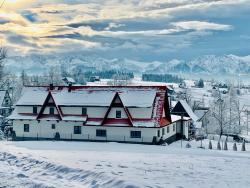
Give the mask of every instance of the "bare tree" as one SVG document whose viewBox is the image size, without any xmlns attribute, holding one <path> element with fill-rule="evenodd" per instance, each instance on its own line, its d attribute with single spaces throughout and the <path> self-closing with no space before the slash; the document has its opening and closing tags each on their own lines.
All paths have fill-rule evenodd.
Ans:
<svg viewBox="0 0 250 188">
<path fill-rule="evenodd" d="M 233 90 L 232 92 L 231 90 L 227 96 L 223 96 L 223 98 L 220 94 L 219 97 L 215 99 L 211 106 L 210 113 L 211 117 L 215 120 L 211 126 L 219 128 L 218 133 L 221 135 L 231 133 L 235 134 L 239 134 L 241 130 L 241 117 L 242 109 L 241 109 L 238 97 L 234 94 Z M 210 122 L 212 122 L 211 119 Z"/>
<path fill-rule="evenodd" d="M 22 70 L 20 78 L 23 86 L 28 85 L 29 85 L 29 77 L 24 70 Z"/>
</svg>

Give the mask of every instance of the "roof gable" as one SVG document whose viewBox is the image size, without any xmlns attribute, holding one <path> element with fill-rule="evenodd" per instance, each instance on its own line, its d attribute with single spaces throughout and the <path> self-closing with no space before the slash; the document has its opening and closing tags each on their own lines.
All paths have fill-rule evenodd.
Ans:
<svg viewBox="0 0 250 188">
<path fill-rule="evenodd" d="M 61 112 L 59 108 L 55 102 L 55 100 L 54 100 L 52 95 L 50 91 L 49 91 L 47 96 L 38 115 L 37 118 L 38 119 L 42 118 L 42 117 L 44 114 L 45 108 L 49 106 L 49 104 L 54 106 L 56 109 L 58 113 L 59 114 L 53 116 L 57 116 L 60 120 L 62 120 L 62 116 Z"/>
<path fill-rule="evenodd" d="M 171 112 L 173 114 L 181 116 L 182 114 L 185 117 L 190 117 L 193 121 L 197 121 L 198 119 L 198 118 L 194 113 L 191 108 L 187 103 L 186 101 L 182 100 L 178 101 L 178 102 Z"/>
<path fill-rule="evenodd" d="M 105 115 L 101 124 L 103 125 L 107 122 L 108 118 L 109 115 L 112 108 L 115 107 L 122 107 L 124 110 L 127 116 L 128 124 L 131 126 L 133 126 L 132 119 L 130 114 L 126 107 L 124 105 L 118 93 L 118 91 L 114 96 L 114 97 L 106 113 L 105 114 Z"/>
</svg>

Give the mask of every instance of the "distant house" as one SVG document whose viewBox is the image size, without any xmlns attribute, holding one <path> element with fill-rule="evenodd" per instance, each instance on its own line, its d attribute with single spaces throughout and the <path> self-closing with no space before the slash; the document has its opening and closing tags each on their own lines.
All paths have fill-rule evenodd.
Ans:
<svg viewBox="0 0 250 188">
<path fill-rule="evenodd" d="M 91 76 L 89 79 L 90 82 L 100 81 L 100 76 Z"/>
<path fill-rule="evenodd" d="M 172 110 L 171 113 L 172 114 L 178 115 L 182 117 L 183 118 L 191 118 L 188 120 L 190 120 L 186 126 L 183 126 L 183 131 L 186 138 L 189 139 L 193 134 L 194 136 L 195 130 L 195 124 L 198 120 L 198 118 L 191 108 L 187 103 L 185 100 L 181 100 L 179 101 L 178 101 Z"/>
<path fill-rule="evenodd" d="M 62 79 L 67 85 L 71 84 L 75 84 L 76 82 L 73 78 L 69 77 L 65 77 Z"/>
<path fill-rule="evenodd" d="M 199 126 L 196 128 L 201 129 L 203 130 L 201 131 L 207 133 L 207 125 L 209 122 L 209 118 L 207 117 L 209 110 L 209 108 L 205 108 L 201 109 L 198 109 L 194 111 L 194 112 L 198 118 L 196 125 L 197 125 Z"/>
<path fill-rule="evenodd" d="M 12 102 L 8 91 L 6 90 L 0 90 L 0 114 L 2 117 L 6 117 L 10 115 L 12 110 Z"/>
<path fill-rule="evenodd" d="M 176 140 L 176 135 L 182 134 L 181 124 L 185 124 L 189 117 L 182 120 L 180 115 L 171 115 L 170 112 L 166 86 L 57 86 L 57 87 L 50 85 L 50 87 L 26 87 L 12 114 L 8 118 L 13 121 L 13 126 L 17 139 L 51 139 L 58 138 L 66 140 L 82 140 L 105 141 L 131 142 L 138 143 L 157 143 L 163 140 L 169 143 Z"/>
</svg>

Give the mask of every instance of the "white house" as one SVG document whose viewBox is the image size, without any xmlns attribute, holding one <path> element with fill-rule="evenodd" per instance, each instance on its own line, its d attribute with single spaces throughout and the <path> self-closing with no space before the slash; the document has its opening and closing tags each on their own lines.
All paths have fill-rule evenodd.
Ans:
<svg viewBox="0 0 250 188">
<path fill-rule="evenodd" d="M 81 140 L 104 141 L 132 142 L 139 143 L 157 143 L 161 138 L 169 142 L 176 140 L 176 133 L 181 134 L 181 116 L 173 115 L 173 122 L 171 119 L 167 94 L 167 86 L 54 86 L 50 85 L 49 87 L 26 87 L 12 114 L 8 117 L 13 121 L 13 129 L 17 139 L 54 139 L 55 137 L 66 140 Z"/>
</svg>

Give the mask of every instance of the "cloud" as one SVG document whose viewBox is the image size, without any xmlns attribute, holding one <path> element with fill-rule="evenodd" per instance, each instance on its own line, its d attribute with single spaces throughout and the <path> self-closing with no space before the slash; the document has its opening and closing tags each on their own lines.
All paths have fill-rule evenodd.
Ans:
<svg viewBox="0 0 250 188">
<path fill-rule="evenodd" d="M 212 23 L 204 21 L 180 21 L 182 22 L 178 22 L 172 23 L 172 25 L 178 28 L 186 30 L 216 30 L 220 30 L 227 31 L 232 29 L 233 27 L 230 25 L 226 25 L 222 24 Z"/>
<path fill-rule="evenodd" d="M 129 1 L 123 0 L 85 0 L 87 1 L 75 0 L 70 1 L 64 0 L 19 0 L 17 4 L 13 4 L 7 3 L 0 11 L 0 33 L 6 45 L 12 48 L 14 52 L 25 53 L 46 53 L 79 50 L 86 51 L 94 53 L 97 52 L 101 55 L 113 54 L 115 56 L 132 56 L 136 58 L 152 58 L 161 59 L 173 56 L 192 54 L 195 46 L 204 48 L 204 52 L 212 46 L 218 46 L 217 41 L 222 41 L 221 44 L 227 42 L 230 38 L 242 44 L 243 37 L 237 37 L 239 33 L 243 36 L 249 36 L 249 31 L 244 24 L 238 24 L 250 18 L 247 9 L 250 5 L 249 1 L 245 0 L 240 0 L 236 1 L 230 0 L 225 1 L 211 0 L 133 0 Z"/>
</svg>

